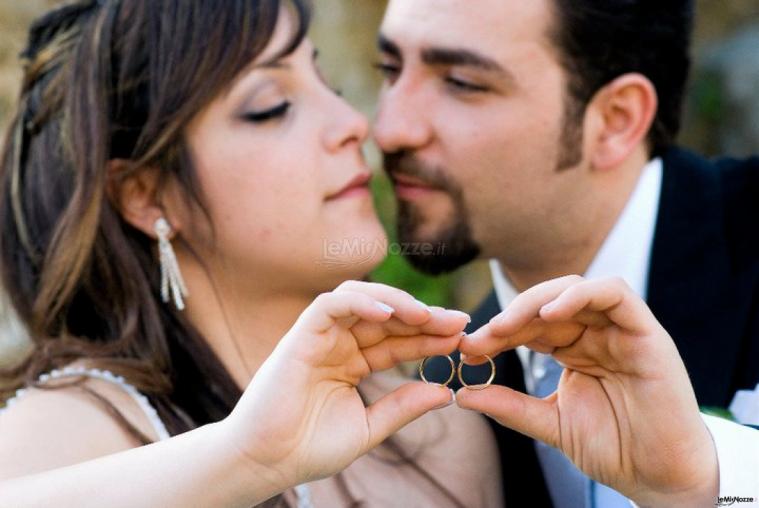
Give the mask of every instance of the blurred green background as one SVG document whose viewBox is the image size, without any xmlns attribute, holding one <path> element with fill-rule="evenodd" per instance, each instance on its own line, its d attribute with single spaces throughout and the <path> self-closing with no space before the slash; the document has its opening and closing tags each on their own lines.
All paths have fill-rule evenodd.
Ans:
<svg viewBox="0 0 759 508">
<path fill-rule="evenodd" d="M 709 155 L 727 152 L 736 155 L 759 152 L 759 0 L 698 0 L 694 53 L 695 64 L 687 101 L 687 107 L 681 143 Z M 343 91 L 346 98 L 373 118 L 380 77 L 371 64 L 376 61 L 375 38 L 385 5 L 385 0 L 318 0 L 312 36 L 321 50 L 321 65 L 332 84 Z M 435 278 L 426 277 L 416 272 L 400 257 L 391 255 L 373 275 L 376 279 L 408 290 L 427 303 L 472 310 L 490 289 L 489 273 L 484 262 L 475 263 L 451 275 Z M 30 21 L 48 8 L 62 2 L 51 0 L 0 0 L 0 133 L 6 124 L 18 90 L 20 71 L 17 56 L 21 50 Z M 11 360 L 13 352 L 24 343 L 20 332 L 13 322 L 0 316 L 0 323 L 5 323 L 6 328 L 0 327 L 0 365 Z M 378 210 L 392 236 L 395 205 L 387 180 L 380 176 L 374 183 Z M 379 169 L 379 157 L 374 146 L 367 146 L 367 153 L 372 166 Z"/>
</svg>

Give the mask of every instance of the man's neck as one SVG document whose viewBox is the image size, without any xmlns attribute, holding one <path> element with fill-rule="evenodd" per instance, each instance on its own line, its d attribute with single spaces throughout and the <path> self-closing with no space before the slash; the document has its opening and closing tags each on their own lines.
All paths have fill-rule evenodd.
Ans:
<svg viewBox="0 0 759 508">
<path fill-rule="evenodd" d="M 542 282 L 559 277 L 572 274 L 584 274 L 590 266 L 614 223 L 609 224 L 598 224 L 598 229 L 593 234 L 581 239 L 575 244 L 566 243 L 561 246 L 554 247 L 555 251 L 550 254 L 546 253 L 535 259 L 530 264 L 516 265 L 508 262 L 508 256 L 502 256 L 497 258 L 504 273 L 519 293 Z"/>
<path fill-rule="evenodd" d="M 642 156 L 630 161 L 623 167 L 598 177 L 595 188 L 589 190 L 587 194 L 598 198 L 581 204 L 581 209 L 571 224 L 566 224 L 562 234 L 553 234 L 548 238 L 541 239 L 541 246 L 526 256 L 518 260 L 512 258 L 507 246 L 494 256 L 500 263 L 502 269 L 517 291 L 521 292 L 544 281 L 570 274 L 585 274 L 620 217 L 638 184 L 647 159 Z"/>
</svg>

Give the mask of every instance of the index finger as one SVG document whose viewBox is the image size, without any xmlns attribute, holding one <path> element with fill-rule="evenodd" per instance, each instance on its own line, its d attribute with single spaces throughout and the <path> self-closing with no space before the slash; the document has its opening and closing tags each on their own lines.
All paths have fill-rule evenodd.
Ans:
<svg viewBox="0 0 759 508">
<path fill-rule="evenodd" d="M 632 333 L 641 335 L 649 333 L 653 323 L 657 323 L 655 317 L 642 299 L 621 278 L 609 278 L 584 281 L 569 288 L 560 294 L 556 299 L 539 311 L 542 318 L 550 321 L 571 319 L 579 313 L 603 315 L 608 321 Z"/>
<path fill-rule="evenodd" d="M 468 315 L 460 311 L 446 310 L 442 313 L 436 312 L 430 307 L 403 290 L 379 283 L 359 281 L 346 281 L 335 289 L 335 293 L 348 292 L 361 293 L 372 297 L 394 308 L 393 318 L 413 327 L 420 327 L 426 324 L 432 319 L 452 319 L 457 322 L 462 321 L 461 330 L 470 319 Z M 456 332 L 452 331 L 444 334 L 448 335 Z M 447 331 L 449 327 L 444 327 Z"/>
<path fill-rule="evenodd" d="M 387 336 L 412 336 L 422 334 L 444 336 L 449 336 L 462 332 L 469 321 L 469 317 L 465 314 L 436 307 L 431 307 L 431 314 L 427 322 L 421 325 L 413 326 L 407 324 L 403 321 L 394 317 L 380 324 L 368 321 L 360 321 L 351 327 L 352 331 L 359 337 L 370 342 L 378 341 Z"/>
<path fill-rule="evenodd" d="M 569 288 L 585 280 L 577 275 L 570 275 L 544 282 L 530 288 L 517 296 L 507 307 L 504 311 L 489 321 L 490 329 L 495 336 L 508 336 L 516 333 L 538 316 L 542 307 L 552 301 Z"/>
<path fill-rule="evenodd" d="M 512 334 L 501 335 L 495 331 L 493 324 L 486 324 L 475 332 L 463 338 L 458 349 L 464 354 L 470 356 L 481 356 L 485 355 L 494 356 L 502 352 L 524 345 L 530 347 L 532 342 L 540 341 L 541 345 L 555 348 L 568 346 L 574 343 L 582 334 L 586 328 L 584 324 L 574 321 L 555 322 L 551 323 L 539 318 L 533 318 L 529 322 Z"/>
</svg>

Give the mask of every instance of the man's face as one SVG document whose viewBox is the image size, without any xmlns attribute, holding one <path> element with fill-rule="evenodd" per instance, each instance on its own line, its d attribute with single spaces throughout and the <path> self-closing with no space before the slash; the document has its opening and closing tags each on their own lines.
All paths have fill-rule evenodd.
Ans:
<svg viewBox="0 0 759 508">
<path fill-rule="evenodd" d="M 581 119 L 568 117 L 564 74 L 548 36 L 551 19 L 549 0 L 391 0 L 380 31 L 381 67 L 386 75 L 374 132 L 399 200 L 399 235 L 402 242 L 445 242 L 444 256 L 409 258 L 420 269 L 433 273 L 452 270 L 480 255 L 492 257 L 507 249 L 516 262 L 534 252 L 557 227 L 557 221 L 568 221 L 570 200 L 581 195 L 581 172 L 574 168 L 580 161 L 582 152 Z"/>
</svg>

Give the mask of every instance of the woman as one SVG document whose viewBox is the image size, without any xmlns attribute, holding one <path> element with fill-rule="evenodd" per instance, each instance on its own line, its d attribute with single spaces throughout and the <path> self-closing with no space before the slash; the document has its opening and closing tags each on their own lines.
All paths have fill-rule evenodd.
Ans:
<svg viewBox="0 0 759 508">
<path fill-rule="evenodd" d="M 488 429 L 479 417 L 452 409 L 426 416 L 384 444 L 375 454 L 355 460 L 404 424 L 452 399 L 448 390 L 370 373 L 409 360 L 455 350 L 467 317 L 461 313 L 428 308 L 403 293 L 383 286 L 343 281 L 362 277 L 381 260 L 383 253 L 330 252 L 329 270 L 324 268 L 325 249 L 346 239 L 365 239 L 368 246 L 384 239 L 367 188 L 369 174 L 359 150 L 367 135 L 367 121 L 329 90 L 316 71 L 313 47 L 305 38 L 309 11 L 301 1 L 231 0 L 223 5 L 201 0 L 102 0 L 77 3 L 49 14 L 32 26 L 21 104 L 4 153 L 1 207 L 3 278 L 16 309 L 35 339 L 35 351 L 17 371 L 16 385 L 38 386 L 18 395 L 0 418 L 0 479 L 0 491 L 15 493 L 17 504 L 31 504 L 55 491 L 58 504 L 199 505 L 228 506 L 261 502 L 285 488 L 336 473 L 354 461 L 342 474 L 286 493 L 279 501 L 303 506 L 402 505 L 492 506 L 500 503 L 497 464 Z M 361 395 L 367 404 L 392 391 L 367 409 L 354 388 L 362 378 Z M 115 471 L 130 490 L 112 484 Z M 76 495 L 94 491 L 96 499 Z"/>
</svg>

